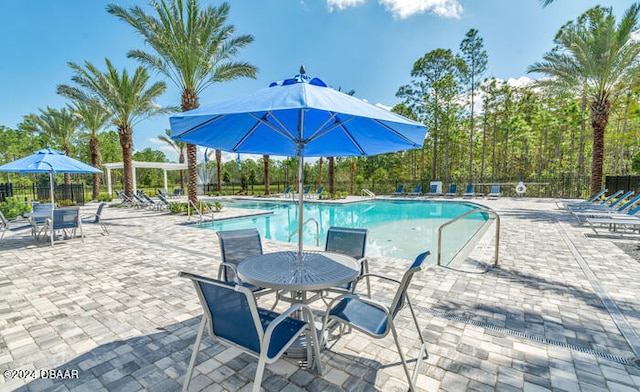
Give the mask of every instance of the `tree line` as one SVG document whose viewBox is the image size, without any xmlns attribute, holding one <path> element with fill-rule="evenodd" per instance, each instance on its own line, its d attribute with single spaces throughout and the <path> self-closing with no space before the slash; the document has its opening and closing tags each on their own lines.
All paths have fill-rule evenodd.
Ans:
<svg viewBox="0 0 640 392">
<path fill-rule="evenodd" d="M 347 179 L 349 193 L 358 193 L 354 185 L 365 178 L 410 180 L 416 183 L 431 180 L 462 183 L 494 182 L 545 177 L 573 176 L 590 178 L 590 194 L 602 188 L 604 173 L 625 174 L 640 170 L 640 145 L 639 68 L 640 42 L 633 34 L 638 32 L 640 5 L 634 2 L 617 21 L 611 8 L 596 6 L 559 28 L 552 50 L 527 70 L 543 77 L 530 85 L 513 85 L 486 75 L 489 61 L 480 33 L 473 28 L 462 38 L 457 52 L 447 48 L 433 49 L 415 61 L 410 72 L 411 81 L 398 88 L 397 97 L 403 100 L 392 111 L 422 122 L 430 128 L 421 149 L 373 157 L 353 158 L 327 157 L 328 165 L 321 159 L 305 168 L 308 184 L 327 185 L 331 193 L 336 192 L 335 183 Z M 131 73 L 119 70 L 106 58 L 104 71 L 89 62 L 67 64 L 74 72 L 70 82 L 58 85 L 57 93 L 69 98 L 69 104 L 61 109 L 47 107 L 34 114 L 28 114 L 15 130 L 0 126 L 0 141 L 7 148 L 0 152 L 3 163 L 18 158 L 50 143 L 70 155 L 87 159 L 98 168 L 102 162 L 124 161 L 123 186 L 126 193 L 132 192 L 131 167 L 134 125 L 152 116 L 198 108 L 201 91 L 213 85 L 238 78 L 256 76 L 257 67 L 237 59 L 240 50 L 253 42 L 252 35 L 238 35 L 233 25 L 227 23 L 229 4 L 201 7 L 196 0 L 162 0 L 152 3 L 152 14 L 136 6 L 126 9 L 111 3 L 106 9 L 143 36 L 149 50 L 133 49 L 127 54 L 142 64 Z M 273 176 L 295 183 L 295 159 L 275 162 L 267 156 L 243 165 L 247 171 L 234 173 L 231 165 L 222 165 L 221 151 L 215 151 L 214 178 L 220 188 L 222 182 L 235 176 L 262 182 L 266 194 L 270 194 L 269 179 Z M 169 133 L 159 136 L 177 151 L 181 163 L 187 161 L 187 186 L 189 198 L 196 202 L 198 177 L 196 146 L 174 142 Z M 181 90 L 180 106 L 161 108 L 154 101 L 167 90 L 165 81 L 151 82 L 148 71 L 156 71 Z M 100 178 L 96 174 L 92 180 L 94 199 L 100 193 Z M 182 176 L 179 185 L 185 187 Z"/>
</svg>

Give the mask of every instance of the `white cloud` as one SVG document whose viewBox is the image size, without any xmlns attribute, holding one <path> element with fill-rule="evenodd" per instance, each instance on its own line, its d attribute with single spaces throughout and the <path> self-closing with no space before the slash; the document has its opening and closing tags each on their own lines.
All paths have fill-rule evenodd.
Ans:
<svg viewBox="0 0 640 392">
<path fill-rule="evenodd" d="M 366 1 L 364 0 L 327 0 L 327 4 L 330 11 L 332 11 L 335 9 L 339 10 L 343 10 L 350 7 L 354 7 L 362 4 Z"/>
<path fill-rule="evenodd" d="M 378 0 L 395 18 L 404 19 L 416 14 L 420 14 L 428 11 L 438 16 L 449 18 L 460 18 L 463 11 L 463 7 L 458 0 Z"/>
<path fill-rule="evenodd" d="M 526 76 L 522 76 L 517 79 L 511 78 L 507 79 L 507 84 L 511 86 L 518 87 L 526 87 L 532 85 L 534 82 L 534 80 Z"/>
</svg>

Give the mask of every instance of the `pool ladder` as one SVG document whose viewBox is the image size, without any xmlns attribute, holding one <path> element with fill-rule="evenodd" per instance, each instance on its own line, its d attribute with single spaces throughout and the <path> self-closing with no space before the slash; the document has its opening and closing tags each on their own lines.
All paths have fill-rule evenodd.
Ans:
<svg viewBox="0 0 640 392">
<path fill-rule="evenodd" d="M 316 227 L 316 246 L 319 246 L 319 224 L 317 220 L 313 218 L 310 218 L 305 221 L 304 222 L 302 226 L 304 228 L 307 224 L 311 222 L 315 223 Z M 293 237 L 299 230 L 299 228 L 297 228 L 289 235 L 288 242 L 290 242 Z"/>
<path fill-rule="evenodd" d="M 500 234 L 500 218 L 498 214 L 494 211 L 489 209 L 473 209 L 445 223 L 439 227 L 438 232 L 437 265 L 441 265 L 442 236 L 444 228 L 472 214 L 477 213 L 486 213 L 495 217 L 496 219 L 495 245 L 494 258 L 494 265 L 498 265 L 499 250 Z"/>
<path fill-rule="evenodd" d="M 373 192 L 367 189 L 362 189 L 361 194 L 363 196 L 367 196 L 373 198 L 377 197 L 376 196 Z"/>
<path fill-rule="evenodd" d="M 200 202 L 201 207 L 200 209 L 194 204 L 192 200 L 189 200 L 187 206 L 188 210 L 187 212 L 189 221 L 191 218 L 191 209 L 193 209 L 194 213 L 194 214 L 198 216 L 198 223 L 202 223 L 203 221 L 205 208 L 206 208 L 211 216 L 211 220 L 213 223 L 214 219 L 214 215 L 213 210 L 212 210 L 201 203 Z"/>
</svg>

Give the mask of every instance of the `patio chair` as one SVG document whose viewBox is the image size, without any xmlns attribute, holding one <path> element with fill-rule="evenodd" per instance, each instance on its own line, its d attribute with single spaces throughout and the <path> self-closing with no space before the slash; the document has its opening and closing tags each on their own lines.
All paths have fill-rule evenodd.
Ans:
<svg viewBox="0 0 640 392">
<path fill-rule="evenodd" d="M 121 199 L 121 203 L 124 205 L 133 206 L 137 207 L 138 205 L 138 203 L 131 198 L 127 196 L 124 190 L 117 193 L 119 198 Z"/>
<path fill-rule="evenodd" d="M 425 342 L 413 307 L 407 291 L 414 273 L 421 270 L 423 262 L 430 253 L 428 251 L 419 255 L 405 273 L 400 281 L 387 277 L 374 274 L 370 275 L 384 280 L 396 283 L 398 287 L 392 302 L 388 305 L 353 294 L 344 294 L 336 298 L 329 304 L 323 320 L 322 338 L 326 336 L 327 330 L 331 322 L 339 323 L 341 336 L 345 326 L 350 327 L 375 339 L 381 339 L 385 337 L 391 332 L 412 392 L 416 390 L 416 381 L 421 363 L 427 354 Z M 409 307 L 421 344 L 413 373 L 410 373 L 400 342 L 394 320 L 405 305 Z M 366 274 L 356 279 L 356 284 L 360 279 L 365 279 Z"/>
<path fill-rule="evenodd" d="M 53 222 L 50 218 L 46 218 L 44 226 L 42 230 L 44 237 L 48 233 L 52 238 L 52 245 L 55 240 L 55 232 L 61 230 L 67 238 L 76 238 L 76 230 L 80 230 L 80 237 L 84 243 L 84 238 L 82 228 L 82 224 L 79 213 L 79 207 L 65 207 L 63 208 L 58 208 L 53 210 Z"/>
<path fill-rule="evenodd" d="M 447 193 L 445 193 L 445 197 L 456 197 L 457 195 L 457 185 L 455 184 L 450 184 L 449 189 Z"/>
<path fill-rule="evenodd" d="M 174 189 L 173 194 L 172 192 L 172 197 L 177 198 L 181 196 L 183 196 L 184 193 L 182 189 Z"/>
<path fill-rule="evenodd" d="M 159 211 L 163 209 L 164 208 L 164 204 L 156 202 L 142 191 L 140 191 L 140 196 L 143 198 L 146 203 L 148 207 Z"/>
<path fill-rule="evenodd" d="M 312 310 L 306 305 L 298 303 L 293 305 L 281 314 L 258 307 L 251 291 L 245 287 L 183 272 L 178 275 L 192 280 L 203 309 L 203 314 L 183 385 L 183 391 L 187 391 L 189 386 L 202 339 L 206 330 L 211 337 L 258 358 L 258 362 L 252 391 L 259 392 L 266 365 L 276 362 L 287 349 L 304 333 L 312 338 L 312 344 L 307 344 L 307 368 L 316 368 L 317 374 L 322 374 L 318 338 L 313 321 Z M 301 311 L 303 319 L 299 319 L 294 316 Z"/>
<path fill-rule="evenodd" d="M 241 282 L 236 272 L 236 268 L 243 260 L 263 254 L 260 235 L 257 229 L 253 228 L 251 229 L 217 231 L 216 233 L 219 238 L 222 258 L 222 262 L 219 267 L 218 274 L 218 279 L 228 283 L 235 283 L 247 288 L 257 296 L 266 295 L 275 291 L 264 288 Z"/>
<path fill-rule="evenodd" d="M 606 217 L 612 214 L 621 214 L 633 207 L 640 199 L 640 193 L 633 198 L 626 202 L 618 206 L 618 200 L 610 205 L 594 205 L 589 208 L 585 207 L 581 208 L 572 207 L 568 211 L 577 219 L 579 223 L 583 223 L 583 220 L 588 217 L 594 218 L 599 217 Z"/>
<path fill-rule="evenodd" d="M 99 205 L 95 213 L 89 214 L 85 214 L 80 217 L 81 221 L 86 224 L 97 224 L 100 226 L 102 235 L 109 235 L 108 229 L 103 222 L 101 216 L 103 210 L 107 203 L 103 202 L 99 204 Z"/>
<path fill-rule="evenodd" d="M 575 210 L 583 208 L 593 208 L 594 206 L 598 208 L 603 207 L 610 205 L 610 203 L 615 203 L 614 199 L 621 195 L 623 192 L 623 190 L 619 190 L 608 197 L 598 203 L 592 204 L 594 203 L 584 203 L 586 204 L 579 203 L 579 204 L 568 207 L 570 209 Z"/>
<path fill-rule="evenodd" d="M 325 251 L 336 252 L 350 256 L 358 260 L 360 267 L 360 276 L 369 274 L 369 268 L 368 261 L 365 255 L 366 244 L 368 229 L 360 228 L 348 228 L 331 226 L 327 232 L 327 237 L 325 245 Z M 352 292 L 354 282 L 349 282 L 340 286 L 330 288 L 324 291 L 343 294 Z M 365 277 L 367 289 L 367 297 L 371 297 L 371 289 L 369 276 Z M 326 301 L 324 296 L 322 298 Z"/>
<path fill-rule="evenodd" d="M 391 194 L 394 196 L 400 196 L 404 194 L 404 186 L 402 185 L 398 185 L 396 191 Z"/>
<path fill-rule="evenodd" d="M 5 233 L 9 228 L 9 222 L 5 217 L 1 211 L 0 212 L 0 241 L 2 240 L 5 234 Z"/>
<path fill-rule="evenodd" d="M 45 224 L 46 219 L 52 215 L 52 211 L 55 207 L 53 203 L 32 203 L 32 210 L 33 216 L 29 220 L 31 227 L 31 231 L 32 235 L 38 238 L 42 232 Z"/>
<path fill-rule="evenodd" d="M 319 199 L 324 190 L 324 187 L 319 187 L 321 188 L 318 188 L 316 192 L 313 196 L 315 197 L 313 198 L 317 198 Z"/>
<path fill-rule="evenodd" d="M 421 185 L 417 185 L 412 192 L 407 193 L 407 195 L 412 196 L 418 196 L 422 195 L 422 190 L 421 192 L 422 187 Z"/>
<path fill-rule="evenodd" d="M 487 195 L 488 198 L 492 199 L 496 199 L 500 197 L 501 196 L 500 185 L 492 185 L 491 188 L 490 192 Z"/>
</svg>

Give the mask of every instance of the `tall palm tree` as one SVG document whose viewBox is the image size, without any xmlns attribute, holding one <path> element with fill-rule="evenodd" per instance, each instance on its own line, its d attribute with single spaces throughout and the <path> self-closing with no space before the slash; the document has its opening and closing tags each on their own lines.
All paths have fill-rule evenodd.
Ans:
<svg viewBox="0 0 640 392">
<path fill-rule="evenodd" d="M 637 78 L 639 70 L 638 59 L 640 55 L 640 41 L 633 38 L 634 31 L 638 29 L 640 3 L 634 3 L 624 14 L 617 25 L 611 8 L 597 6 L 585 12 L 575 21 L 568 22 L 559 31 L 554 40 L 556 45 L 551 52 L 546 53 L 542 62 L 535 63 L 528 68 L 528 72 L 538 72 L 553 76 L 552 82 L 573 90 L 578 97 L 584 88 L 590 101 L 591 123 L 593 130 L 593 143 L 590 188 L 591 195 L 597 193 L 602 186 L 605 130 L 609 119 L 611 105 L 628 84 Z"/>
<path fill-rule="evenodd" d="M 101 157 L 98 133 L 110 124 L 111 116 L 111 112 L 101 103 L 96 99 L 91 99 L 87 101 L 73 100 L 73 112 L 75 116 L 79 118 L 81 127 L 85 130 L 84 134 L 80 135 L 81 140 L 83 139 L 88 140 L 92 165 L 100 170 L 101 166 Z M 93 177 L 92 196 L 93 200 L 97 200 L 100 192 L 100 173 L 94 173 Z"/>
<path fill-rule="evenodd" d="M 185 161 L 185 156 L 186 144 L 187 143 L 171 139 L 171 132 L 170 128 L 165 130 L 165 135 L 159 135 L 158 139 L 168 144 L 178 155 L 178 162 L 182 165 Z M 184 189 L 184 177 L 183 172 L 181 169 L 179 173 L 180 177 L 180 185 L 181 189 Z"/>
<path fill-rule="evenodd" d="M 265 195 L 270 195 L 270 189 L 269 172 L 269 168 L 270 156 L 268 155 L 263 155 L 263 163 L 264 177 Z"/>
<path fill-rule="evenodd" d="M 80 122 L 78 118 L 74 116 L 71 108 L 63 108 L 59 110 L 47 106 L 46 110 L 40 109 L 40 115 L 31 114 L 24 117 L 26 120 L 31 122 L 38 128 L 40 132 L 48 135 L 51 141 L 55 142 L 66 155 L 70 157 L 73 140 L 76 135 Z M 64 173 L 64 184 L 70 184 L 70 173 Z"/>
<path fill-rule="evenodd" d="M 84 68 L 74 63 L 67 63 L 75 72 L 71 79 L 79 86 L 59 85 L 57 89 L 59 94 L 78 100 L 98 99 L 113 113 L 112 124 L 117 127 L 123 158 L 123 173 L 124 189 L 127 196 L 132 196 L 133 190 L 132 163 L 131 152 L 133 145 L 133 126 L 143 120 L 158 114 L 167 113 L 170 109 L 163 109 L 153 101 L 166 91 L 166 86 L 165 82 L 156 82 L 148 86 L 149 76 L 145 68 L 139 66 L 131 77 L 125 69 L 120 75 L 110 61 L 106 58 L 107 72 L 103 73 L 89 62 L 85 61 Z"/>
<path fill-rule="evenodd" d="M 219 7 L 209 6 L 201 9 L 198 0 L 158 0 L 151 3 L 158 17 L 147 15 L 138 5 L 127 10 L 115 4 L 108 5 L 107 10 L 136 29 L 155 53 L 146 52 L 142 50 L 132 50 L 127 54 L 131 58 L 135 58 L 148 67 L 156 70 L 171 80 L 181 90 L 181 105 L 183 112 L 199 107 L 199 94 L 214 83 L 227 81 L 242 77 L 255 77 L 257 68 L 249 63 L 233 61 L 239 50 L 254 41 L 252 35 L 241 35 L 234 38 L 235 26 L 226 23 L 229 11 L 229 5 L 223 2 Z M 197 151 L 195 145 L 187 144 L 188 176 L 188 199 L 197 203 Z M 219 168 L 221 164 L 221 153 L 217 149 L 216 158 Z M 218 175 L 218 189 L 221 185 L 221 179 Z"/>
</svg>

